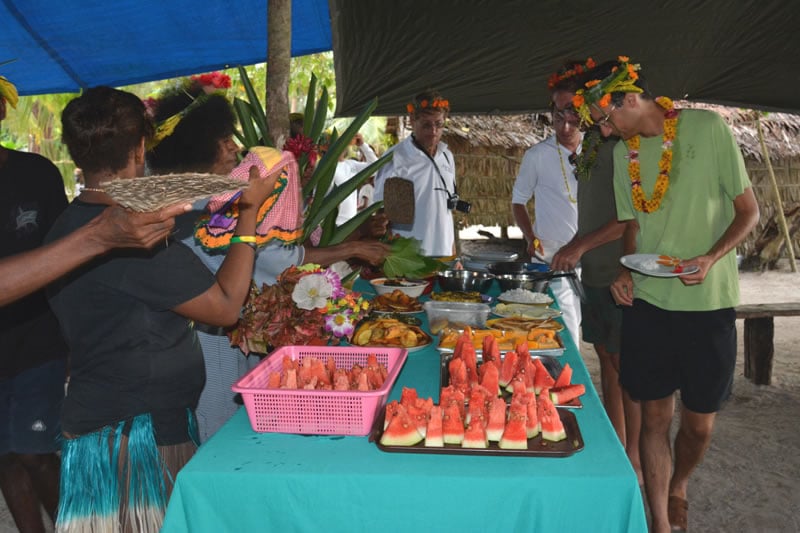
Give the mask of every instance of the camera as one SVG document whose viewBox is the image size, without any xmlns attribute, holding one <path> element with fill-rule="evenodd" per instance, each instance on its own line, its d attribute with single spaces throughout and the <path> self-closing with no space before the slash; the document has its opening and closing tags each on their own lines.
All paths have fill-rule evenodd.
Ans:
<svg viewBox="0 0 800 533">
<path fill-rule="evenodd" d="M 460 200 L 458 195 L 453 195 L 448 198 L 447 203 L 447 208 L 450 210 L 454 210 L 459 211 L 465 213 L 469 213 L 471 209 L 471 203 L 461 200 Z"/>
</svg>

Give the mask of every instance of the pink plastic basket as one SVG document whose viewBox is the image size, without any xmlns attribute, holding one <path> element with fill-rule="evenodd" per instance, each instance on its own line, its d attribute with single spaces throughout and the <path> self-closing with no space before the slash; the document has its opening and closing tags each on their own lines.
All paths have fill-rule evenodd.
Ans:
<svg viewBox="0 0 800 533">
<path fill-rule="evenodd" d="M 312 346 L 286 346 L 275 351 L 233 385 L 232 391 L 241 393 L 253 430 L 257 432 L 273 432 L 330 435 L 367 435 L 370 431 L 377 413 L 385 406 L 388 395 L 407 357 L 407 350 L 398 348 L 324 347 Z M 283 357 L 287 355 L 298 362 L 307 357 L 314 357 L 326 362 L 331 355 L 338 368 L 350 369 L 354 364 L 365 365 L 369 354 L 375 354 L 379 362 L 387 367 L 388 375 L 381 389 L 366 392 L 352 391 L 330 391 L 291 389 L 266 389 L 270 373 L 281 370 Z"/>
</svg>

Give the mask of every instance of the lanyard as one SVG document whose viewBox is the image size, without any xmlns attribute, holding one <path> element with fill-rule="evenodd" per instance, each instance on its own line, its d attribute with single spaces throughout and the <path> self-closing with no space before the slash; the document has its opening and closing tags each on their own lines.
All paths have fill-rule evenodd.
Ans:
<svg viewBox="0 0 800 533">
<path fill-rule="evenodd" d="M 426 157 L 430 160 L 434 167 L 442 183 L 443 187 L 442 189 L 435 188 L 434 190 L 442 190 L 447 193 L 448 198 L 452 198 L 457 195 L 456 189 L 454 183 L 454 192 L 451 194 L 447 188 L 446 182 L 437 164 L 432 156 L 417 142 L 416 138 L 412 134 L 412 141 L 415 147 L 416 147 L 425 154 Z M 447 158 L 446 153 L 442 152 L 446 160 Z"/>
</svg>

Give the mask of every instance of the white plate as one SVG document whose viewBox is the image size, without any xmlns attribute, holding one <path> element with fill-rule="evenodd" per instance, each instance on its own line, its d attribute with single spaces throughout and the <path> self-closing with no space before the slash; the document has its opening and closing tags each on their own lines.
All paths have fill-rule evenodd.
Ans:
<svg viewBox="0 0 800 533">
<path fill-rule="evenodd" d="M 648 276 L 668 278 L 695 273 L 700 269 L 696 266 L 690 266 L 686 267 L 680 272 L 674 272 L 674 267 L 662 265 L 656 262 L 660 256 L 659 254 L 632 254 L 620 257 L 620 262 L 626 267 Z"/>
<path fill-rule="evenodd" d="M 515 303 L 511 304 L 506 304 L 500 303 L 492 309 L 492 313 L 498 316 L 506 318 L 511 317 L 520 317 L 538 319 L 554 318 L 561 315 L 561 311 L 552 308 L 532 305 Z"/>
<path fill-rule="evenodd" d="M 504 298 L 498 298 L 498 302 L 506 304 L 521 305 L 530 306 L 547 307 L 553 304 L 553 299 L 549 297 L 548 301 L 544 301 L 539 303 L 526 302 L 511 300 Z"/>
</svg>

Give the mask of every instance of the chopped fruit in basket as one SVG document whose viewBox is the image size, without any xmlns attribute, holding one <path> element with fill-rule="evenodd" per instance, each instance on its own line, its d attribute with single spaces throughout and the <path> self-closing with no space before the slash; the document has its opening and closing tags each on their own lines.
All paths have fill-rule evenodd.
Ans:
<svg viewBox="0 0 800 533">
<path fill-rule="evenodd" d="M 575 384 L 551 389 L 550 392 L 550 397 L 554 404 L 565 404 L 579 397 L 585 393 L 585 384 Z"/>
<path fill-rule="evenodd" d="M 425 447 L 444 447 L 442 409 L 440 406 L 434 405 L 431 409 L 425 435 Z"/>
<path fill-rule="evenodd" d="M 422 441 L 423 437 L 418 431 L 415 423 L 410 417 L 402 405 L 398 408 L 381 437 L 380 441 L 382 445 L 405 446 L 412 446 Z"/>
<path fill-rule="evenodd" d="M 548 390 L 544 389 L 538 396 L 538 404 L 540 407 L 540 420 L 542 435 L 545 440 L 556 442 L 566 439 L 566 433 L 563 424 L 555 407 L 548 394 Z"/>
<path fill-rule="evenodd" d="M 350 370 L 337 368 L 331 357 L 326 364 L 314 357 L 307 357 L 298 362 L 286 354 L 283 358 L 280 372 L 276 371 L 271 372 L 268 377 L 267 388 L 272 389 L 338 390 L 349 390 L 368 391 L 381 389 L 388 375 L 388 370 L 385 365 L 380 364 L 374 354 L 368 354 L 367 359 L 367 365 L 363 367 L 355 363 Z"/>
</svg>

